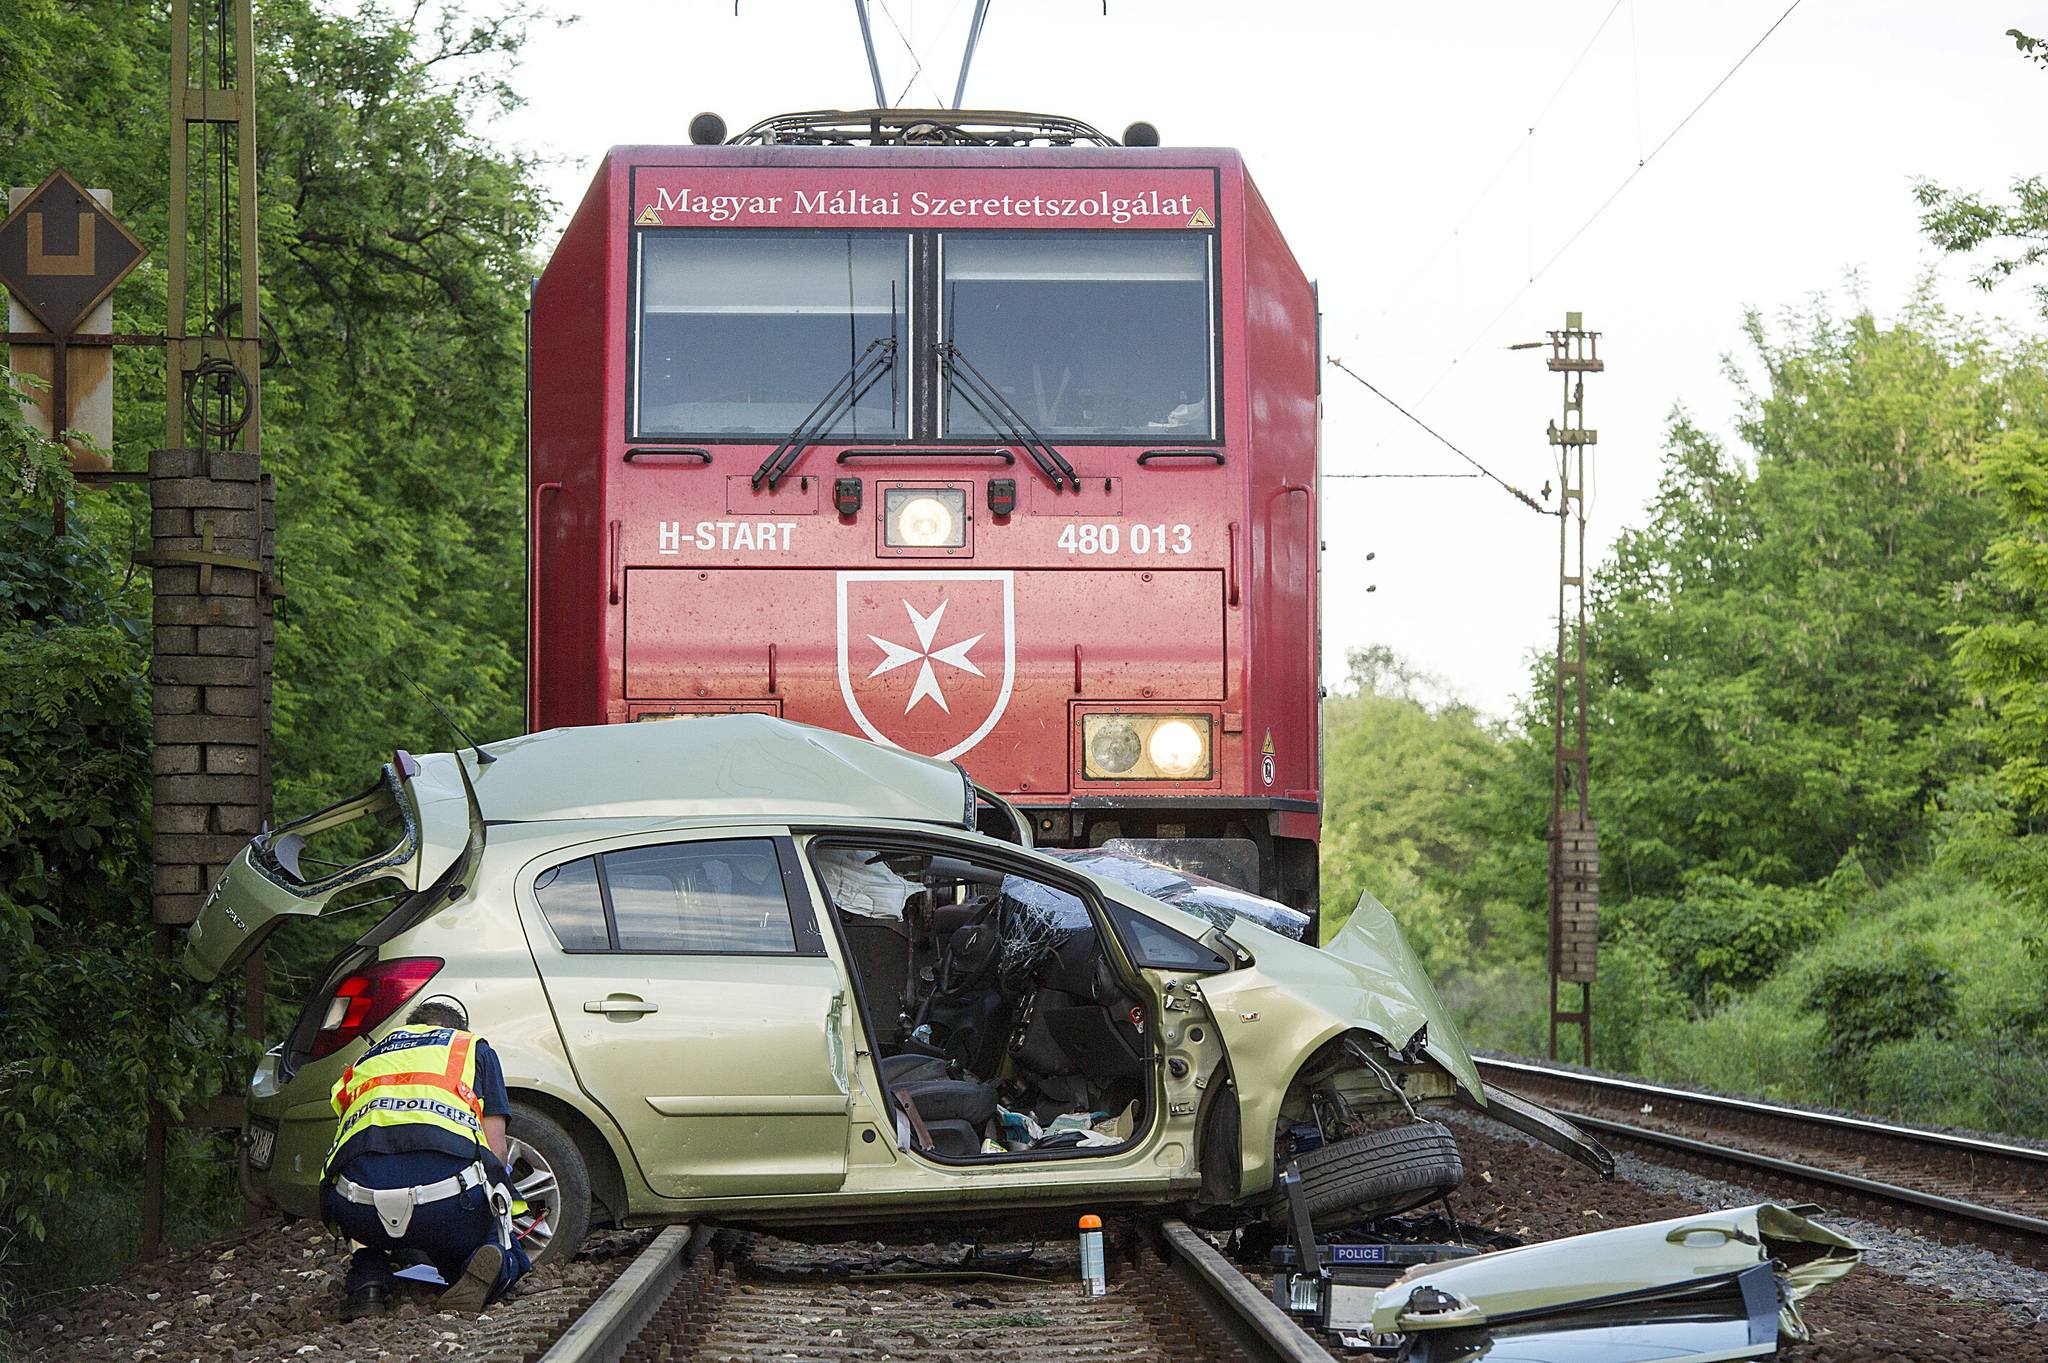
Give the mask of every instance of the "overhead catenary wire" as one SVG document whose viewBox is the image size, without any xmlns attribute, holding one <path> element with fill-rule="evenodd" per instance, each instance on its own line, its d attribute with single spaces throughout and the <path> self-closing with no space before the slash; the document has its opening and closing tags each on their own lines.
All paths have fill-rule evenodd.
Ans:
<svg viewBox="0 0 2048 1363">
<path fill-rule="evenodd" d="M 1452 228 L 1389 296 L 1380 313 L 1382 318 L 1433 265 L 1460 235 L 1473 216 L 1517 160 L 1531 155 L 1534 133 L 1555 104 L 1619 8 L 1622 0 L 1615 1 L 1592 33 L 1536 115 L 1525 126 L 1525 133 L 1501 162 Z"/>
<path fill-rule="evenodd" d="M 1532 510 L 1545 515 L 1553 514 L 1527 493 L 1505 481 L 1469 454 L 1337 357 L 1333 356 L 1328 359 L 1329 364 L 1345 373 L 1477 470 L 1477 474 L 1464 476 L 1485 476 Z M 1326 477 L 1372 476 L 1368 475 L 1326 475 Z"/>
<path fill-rule="evenodd" d="M 1324 473 L 1320 476 L 1325 479 L 1348 480 L 1370 480 L 1379 479 L 1402 480 L 1475 480 L 1485 476 L 1479 473 L 1431 472 L 1384 472 L 1380 473 Z"/>
<path fill-rule="evenodd" d="M 897 98 L 895 106 L 900 106 L 920 77 L 924 77 L 924 83 L 933 100 L 933 107 L 945 107 L 945 99 L 926 73 L 924 58 L 916 49 L 889 7 L 888 0 L 879 0 L 884 14 L 906 51 L 915 63 L 915 68 Z"/>
<path fill-rule="evenodd" d="M 1572 247 L 1639 176 L 1729 82 L 1764 44 L 1802 4 L 1803 0 L 1792 1 L 1735 62 L 1649 151 L 1584 220 L 1453 358 L 1423 392 L 1417 404 L 1426 401 L 1464 358 L 1475 348 L 1529 291 Z"/>
</svg>

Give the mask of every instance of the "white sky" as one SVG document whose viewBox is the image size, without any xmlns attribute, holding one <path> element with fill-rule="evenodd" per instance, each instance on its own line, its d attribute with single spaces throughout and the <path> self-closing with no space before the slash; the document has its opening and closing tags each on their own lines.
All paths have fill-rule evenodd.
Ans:
<svg viewBox="0 0 2048 1363">
<path fill-rule="evenodd" d="M 1071 114 L 1115 134 L 1136 117 L 1155 122 L 1168 145 L 1239 147 L 1323 300 L 1326 346 L 1508 480 L 1534 493 L 1550 478 L 1544 425 L 1558 410 L 1559 386 L 1536 353 L 1501 349 L 1560 325 L 1569 307 L 1602 332 L 1608 371 L 1587 381 L 1588 422 L 1601 431 L 1589 521 L 1599 545 L 1639 518 L 1655 485 L 1665 417 L 1678 401 L 1710 428 L 1727 431 L 1735 399 L 1720 370 L 1748 305 L 1770 312 L 1824 290 L 1844 296 L 1852 273 L 1869 305 L 1891 314 L 1930 266 L 1954 306 L 2031 321 L 2021 289 L 1985 297 L 1921 241 L 1909 189 L 1915 175 L 1988 191 L 2043 169 L 2048 76 L 2017 57 L 2005 28 L 2048 33 L 2048 4 L 2027 0 L 1807 0 L 1545 275 L 1529 278 L 1783 11 L 1789 0 L 1474 0 L 1470 3 L 1143 0 L 992 1 L 966 104 Z M 518 81 L 528 100 L 495 134 L 559 161 L 548 181 L 566 209 L 579 200 L 598 155 L 613 143 L 685 142 L 690 115 L 714 109 L 736 130 L 770 113 L 873 103 L 851 0 L 742 0 L 736 18 L 730 0 L 587 0 L 577 25 L 534 34 Z M 1325 486 L 1324 673 L 1339 679 L 1348 647 L 1387 642 L 1488 710 L 1505 714 L 1554 623 L 1556 527 L 1483 480 L 1329 481 Z M 1467 466 L 1341 374 L 1325 372 L 1324 471 L 1465 473 Z M 892 97 L 925 65 L 906 105 L 949 100 L 972 0 L 875 1 L 877 48 Z M 1545 108 L 1583 48 L 1585 60 Z"/>
</svg>

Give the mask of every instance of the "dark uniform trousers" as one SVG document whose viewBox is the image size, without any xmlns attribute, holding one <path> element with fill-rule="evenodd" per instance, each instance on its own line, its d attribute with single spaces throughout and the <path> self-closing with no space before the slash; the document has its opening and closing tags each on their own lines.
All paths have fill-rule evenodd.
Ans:
<svg viewBox="0 0 2048 1363">
<path fill-rule="evenodd" d="M 452 1197 L 416 1205 L 403 1238 L 388 1235 L 373 1206 L 355 1203 L 340 1197 L 329 1183 L 321 1189 L 323 1220 L 363 1246 L 353 1256 L 345 1288 L 350 1294 L 369 1283 L 391 1284 L 391 1253 L 409 1251 L 426 1259 L 449 1284 L 456 1280 L 470 1256 L 481 1246 L 498 1241 L 498 1225 L 489 1205 L 487 1186 L 471 1187 Z M 424 1186 L 457 1175 L 475 1160 L 435 1151 L 395 1153 L 367 1153 L 353 1158 L 338 1172 L 352 1182 L 366 1188 L 388 1189 Z M 532 1266 L 516 1240 L 507 1253 L 491 1297 L 495 1299 Z M 493 1178 L 502 1176 L 494 1156 L 484 1155 L 486 1170 Z"/>
</svg>

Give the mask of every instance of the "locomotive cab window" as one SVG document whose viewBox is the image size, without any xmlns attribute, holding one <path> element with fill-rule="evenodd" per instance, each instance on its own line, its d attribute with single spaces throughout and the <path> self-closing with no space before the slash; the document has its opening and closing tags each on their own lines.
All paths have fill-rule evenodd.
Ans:
<svg viewBox="0 0 2048 1363">
<path fill-rule="evenodd" d="M 948 233 L 942 243 L 941 298 L 943 335 L 1040 433 L 1050 436 L 1203 441 L 1213 437 L 1213 306 L 1210 237 L 1201 233 L 1051 232 Z M 944 409 L 946 436 L 984 438 L 994 434 L 989 416 L 959 384 L 948 384 Z"/>
<path fill-rule="evenodd" d="M 908 307 L 908 239 L 898 234 L 644 231 L 638 235 L 635 425 L 637 437 L 782 437 L 798 425 L 878 340 L 904 342 Z M 898 361 L 826 433 L 839 438 L 900 438 L 906 434 L 909 366 Z"/>
</svg>

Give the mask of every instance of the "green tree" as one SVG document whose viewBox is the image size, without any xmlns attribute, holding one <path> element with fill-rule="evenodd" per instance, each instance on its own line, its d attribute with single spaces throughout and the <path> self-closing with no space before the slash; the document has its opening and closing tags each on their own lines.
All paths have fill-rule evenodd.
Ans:
<svg viewBox="0 0 2048 1363">
<path fill-rule="evenodd" d="M 1890 327 L 1866 313 L 1840 321 L 1815 308 L 1781 342 L 1753 315 L 1747 329 L 1764 381 L 1744 384 L 1740 433 L 1753 462 L 1744 464 L 1680 414 L 1673 423 L 1665 473 L 1647 526 L 1625 533 L 1596 579 L 1594 784 L 1608 881 L 1636 894 L 1682 897 L 1690 877 L 1712 874 L 1778 886 L 1820 882 L 1851 861 L 1880 876 L 1924 855 L 1929 805 L 1951 781 L 1977 768 L 1968 725 L 1955 720 L 1962 694 L 1946 661 L 1948 627 L 1982 616 L 1976 588 L 1994 514 L 1974 493 L 1973 474 L 2012 420 L 2048 421 L 2048 390 L 2035 349 L 2006 354 L 1923 299 Z"/>
<path fill-rule="evenodd" d="M 1982 460 L 1981 477 L 2004 515 L 2000 531 L 1988 550 L 1984 589 L 1995 616 L 1957 632 L 1955 661 L 1964 685 L 1991 713 L 1985 736 L 2000 763 L 1982 784 L 1951 799 L 1953 836 L 1943 852 L 1948 860 L 1992 884 L 2025 898 L 2037 913 L 2048 914 L 2048 434 L 2037 428 L 2006 431 Z"/>
<path fill-rule="evenodd" d="M 2039 174 L 2015 179 L 2011 185 L 2012 201 L 2000 204 L 1977 193 L 1950 189 L 1925 179 L 1916 184 L 1914 193 L 1922 208 L 1921 229 L 1945 251 L 1967 253 L 1993 246 L 2005 251 L 1984 263 L 1973 277 L 1974 284 L 1988 291 L 2017 273 L 2048 260 L 2048 185 Z M 2007 31 L 2022 56 L 2048 72 L 2048 40 L 2031 37 L 2015 28 Z M 2044 314 L 2048 314 L 2048 282 L 2033 286 Z"/>
<path fill-rule="evenodd" d="M 1452 889 L 1470 856 L 1456 811 L 1502 766 L 1500 734 L 1469 707 L 1453 699 L 1440 681 L 1420 672 L 1387 648 L 1375 647 L 1352 652 L 1347 687 L 1324 706 L 1325 834 L 1322 853 L 1324 938 L 1338 930 L 1363 891 L 1370 891 L 1396 915 L 1420 957 L 1436 973 L 1467 962 L 1480 927 L 1456 902 Z"/>
<path fill-rule="evenodd" d="M 518 730 L 524 617 L 522 312 L 546 205 L 530 160 L 491 146 L 474 129 L 512 101 L 508 81 L 529 21 L 519 3 L 478 19 L 417 7 L 258 0 L 259 163 L 265 315 L 278 334 L 278 358 L 264 373 L 265 461 L 278 482 L 279 558 L 289 596 L 278 630 L 275 747 L 278 809 L 293 813 L 365 780 L 393 742 L 442 747 L 453 735 L 401 671 L 484 737 Z M 105 1274 L 131 1231 L 143 1101 L 217 1092 L 233 1063 L 225 1001 L 196 995 L 157 957 L 148 911 L 147 581 L 126 563 L 147 536 L 148 504 L 128 491 L 71 495 L 54 447 L 27 434 L 11 395 L 0 407 L 0 833 L 0 1007 L 14 1060 L 0 1062 L 0 1233 L 51 1226 L 49 1246 L 14 1251 L 44 1284 Z M 115 295 L 116 330 L 154 332 L 164 325 L 167 200 L 168 6 L 161 0 L 0 0 L 0 167 L 11 184 L 36 183 L 57 166 L 114 191 L 116 210 L 153 253 Z M 163 432 L 161 358 L 124 350 L 115 363 L 117 464 L 137 468 Z M 235 1194 L 216 1152 L 182 1136 L 171 1172 L 229 1203 Z M 290 996 L 330 945 L 318 934 L 278 935 L 276 980 Z M 52 1217 L 67 1197 L 104 1196 L 112 1216 Z M 69 496 L 69 535 L 53 535 L 54 497 Z"/>
<path fill-rule="evenodd" d="M 144 671 L 148 601 L 106 547 L 79 533 L 57 535 L 52 508 L 73 491 L 61 448 L 29 429 L 12 380 L 0 386 L 0 1017 L 6 1020 L 7 1052 L 0 1060 L 0 1247 L 22 1236 L 33 1245 L 56 1228 L 70 1236 L 95 1233 L 68 1214 L 95 1187 L 132 1176 L 151 1098 L 172 1107 L 221 1085 L 227 1048 L 218 1021 L 190 1011 L 190 993 L 147 931 L 150 872 L 142 831 L 147 827 L 150 729 Z M 34 1263 L 32 1252 L 0 1256 L 0 1317 L 14 1297 L 10 1258 Z"/>
<path fill-rule="evenodd" d="M 2028 900 L 2036 912 L 2048 912 L 2048 622 L 2048 441 L 2039 427 L 2017 422 L 1985 453 L 1978 470 L 2003 523 L 1987 555 L 1986 594 L 1992 618 L 1958 629 L 1954 657 L 1965 687 L 1989 710 L 1988 740 L 2002 765 L 1986 782 L 1951 799 L 1954 838 L 1944 852 L 1952 863 Z M 2003 204 L 1922 181 L 1916 188 L 1925 233 L 1946 252 L 1969 253 L 1995 246 L 2003 251 L 1978 270 L 1973 280 L 1985 290 L 2048 259 L 2048 186 L 2037 174 L 2014 181 L 2011 201 Z M 2048 71 L 2048 41 L 2008 30 L 2022 56 Z M 2044 315 L 2048 315 L 2048 282 L 2034 285 Z"/>
</svg>

